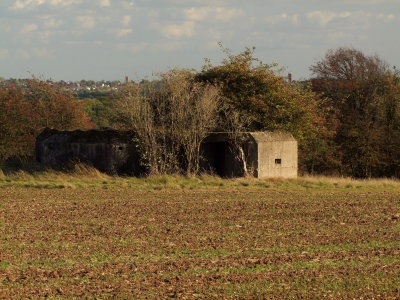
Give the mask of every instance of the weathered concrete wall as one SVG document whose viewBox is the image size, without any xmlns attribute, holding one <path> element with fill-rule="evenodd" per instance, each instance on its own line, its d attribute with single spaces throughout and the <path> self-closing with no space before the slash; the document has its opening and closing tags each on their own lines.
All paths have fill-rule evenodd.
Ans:
<svg viewBox="0 0 400 300">
<path fill-rule="evenodd" d="M 37 161 L 45 165 L 53 167 L 59 167 L 71 161 L 79 161 L 89 164 L 103 172 L 110 174 L 122 174 L 139 175 L 144 172 L 143 168 L 140 163 L 140 155 L 137 150 L 137 145 L 134 141 L 136 136 L 131 132 L 126 132 L 109 130 L 71 131 L 61 131 L 46 129 L 37 137 L 36 146 L 36 155 Z"/>
<path fill-rule="evenodd" d="M 248 132 L 242 146 L 247 162 L 247 168 L 248 172 L 258 178 L 272 178 L 276 177 L 287 178 L 293 178 L 297 177 L 298 169 L 298 147 L 297 142 L 290 133 L 282 132 Z M 233 148 L 229 146 L 229 135 L 225 133 L 218 133 L 211 135 L 204 140 L 202 147 L 202 157 L 203 155 L 202 168 L 205 171 L 210 171 L 222 177 L 240 177 L 244 175 L 243 164 L 238 159 L 237 153 L 233 153 Z"/>
<path fill-rule="evenodd" d="M 297 160 L 297 141 L 280 141 L 278 142 L 270 142 L 262 143 L 258 145 L 258 178 L 274 178 L 278 177 L 285 178 L 296 178 L 298 173 Z"/>
<path fill-rule="evenodd" d="M 141 175 L 146 172 L 140 161 L 141 156 L 138 150 L 135 134 L 129 131 L 103 130 L 75 131 L 61 131 L 46 129 L 37 137 L 36 148 L 37 161 L 47 166 L 58 167 L 70 161 L 80 161 L 91 165 L 103 172 L 110 174 L 118 174 Z M 281 132 L 245 132 L 242 148 L 247 162 L 247 171 L 258 178 L 270 178 L 275 177 L 290 178 L 297 177 L 297 142 L 289 133 Z M 241 177 L 245 175 L 245 171 L 239 153 L 236 148 L 232 146 L 228 133 L 215 133 L 209 135 L 202 143 L 200 149 L 202 158 L 200 167 L 203 172 L 213 173 L 222 177 Z"/>
<path fill-rule="evenodd" d="M 257 163 L 256 178 L 296 178 L 298 174 L 298 145 L 296 140 L 289 133 L 283 132 L 259 132 L 250 134 L 255 139 L 257 146 Z"/>
</svg>

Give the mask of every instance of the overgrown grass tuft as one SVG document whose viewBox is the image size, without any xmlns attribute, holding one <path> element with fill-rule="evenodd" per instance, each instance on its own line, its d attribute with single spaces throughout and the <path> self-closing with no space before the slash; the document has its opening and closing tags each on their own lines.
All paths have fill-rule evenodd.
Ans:
<svg viewBox="0 0 400 300">
<path fill-rule="evenodd" d="M 47 169 L 34 172 L 20 170 L 12 172 L 5 172 L 0 169 L 0 187 L 15 187 L 49 189 L 102 188 L 101 189 L 129 188 L 155 190 L 170 189 L 213 189 L 220 188 L 224 189 L 237 188 L 253 188 L 264 190 L 305 191 L 341 191 L 345 192 L 358 191 L 391 191 L 400 189 L 400 181 L 397 179 L 378 179 L 360 180 L 351 178 L 335 177 L 313 176 L 305 176 L 293 179 L 271 178 L 273 179 L 258 179 L 250 177 L 242 178 L 225 179 L 215 176 L 204 174 L 197 176 L 167 175 L 162 175 L 139 178 L 135 177 L 131 177 L 111 176 L 103 173 L 92 167 L 82 164 L 75 164 L 72 168 L 66 171 L 60 171 Z"/>
<path fill-rule="evenodd" d="M 74 164 L 71 171 L 69 172 L 74 176 L 94 177 L 105 179 L 109 177 L 105 174 L 100 172 L 100 171 L 93 167 L 86 164 L 81 163 L 78 163 Z"/>
</svg>

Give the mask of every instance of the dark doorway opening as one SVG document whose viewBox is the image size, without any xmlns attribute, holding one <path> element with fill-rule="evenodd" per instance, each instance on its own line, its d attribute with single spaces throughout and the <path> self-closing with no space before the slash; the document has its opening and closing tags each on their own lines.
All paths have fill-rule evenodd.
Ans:
<svg viewBox="0 0 400 300">
<path fill-rule="evenodd" d="M 221 177 L 225 177 L 227 176 L 226 163 L 226 156 L 228 148 L 228 143 L 224 142 L 213 143 L 214 160 L 214 164 L 213 166 L 216 174 Z"/>
<path fill-rule="evenodd" d="M 201 161 L 201 169 L 205 172 L 228 178 L 237 177 L 243 176 L 243 168 L 241 164 L 238 160 L 230 143 L 225 141 L 219 141 L 215 142 L 209 142 L 202 144 L 201 149 L 202 160 Z"/>
</svg>

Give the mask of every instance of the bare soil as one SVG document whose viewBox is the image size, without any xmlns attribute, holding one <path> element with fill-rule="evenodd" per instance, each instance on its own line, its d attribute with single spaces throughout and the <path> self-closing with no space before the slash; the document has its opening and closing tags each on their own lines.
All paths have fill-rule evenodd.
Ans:
<svg viewBox="0 0 400 300">
<path fill-rule="evenodd" d="M 250 187 L 237 188 L 140 190 L 121 188 L 111 190 L 97 189 L 64 189 L 0 188 L 0 298 L 151 298 L 211 299 L 215 298 L 262 299 L 375 298 L 400 299 L 400 191 L 337 191 L 298 191 L 272 190 Z"/>
</svg>

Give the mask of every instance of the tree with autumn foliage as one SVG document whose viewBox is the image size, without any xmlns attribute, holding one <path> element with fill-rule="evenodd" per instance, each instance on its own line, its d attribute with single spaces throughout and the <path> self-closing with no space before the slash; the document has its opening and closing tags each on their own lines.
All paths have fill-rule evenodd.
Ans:
<svg viewBox="0 0 400 300">
<path fill-rule="evenodd" d="M 52 83 L 36 79 L 25 80 L 23 84 L 17 85 L 6 82 L 1 83 L 0 88 L 0 163 L 11 157 L 16 157 L 22 159 L 32 157 L 34 150 L 35 138 L 45 127 L 62 130 L 85 129 L 90 128 L 91 124 L 87 115 L 83 110 L 80 103 L 68 92 Z"/>
<path fill-rule="evenodd" d="M 34 143 L 35 139 L 34 133 L 32 129 L 33 125 L 32 121 L 36 116 L 32 115 L 33 111 L 31 104 L 24 101 L 24 94 L 22 90 L 14 85 L 5 86 L 3 84 L 0 89 L 0 163 L 11 156 L 22 156 L 26 154 L 26 149 L 30 148 Z"/>
<path fill-rule="evenodd" d="M 377 55 L 369 56 L 354 48 L 338 48 L 327 52 L 324 58 L 312 65 L 310 69 L 314 76 L 312 83 L 314 91 L 322 94 L 332 108 L 338 123 L 336 134 L 333 140 L 337 150 L 336 154 L 341 160 L 340 172 L 344 175 L 349 175 L 359 177 L 368 177 L 391 176 L 395 175 L 399 167 L 394 160 L 395 153 L 399 153 L 399 143 L 394 140 L 396 135 L 398 141 L 398 121 L 400 105 L 398 76 L 390 70 L 387 63 Z"/>
<path fill-rule="evenodd" d="M 383 160 L 383 164 L 379 172 L 378 176 L 395 177 L 400 178 L 400 75 L 395 68 L 389 75 L 385 77 L 384 83 L 384 92 L 380 104 L 380 108 L 378 117 L 381 131 L 380 135 L 381 139 L 381 148 Z"/>
<path fill-rule="evenodd" d="M 327 130 L 325 115 L 320 104 L 321 102 L 317 95 L 301 84 L 286 81 L 276 69 L 276 64 L 267 65 L 253 56 L 255 48 L 247 48 L 242 52 L 234 56 L 228 49 L 222 49 L 227 56 L 220 65 L 214 66 L 209 61 L 197 75 L 197 80 L 213 84 L 221 88 L 222 94 L 222 102 L 228 105 L 234 110 L 248 116 L 250 121 L 246 127 L 241 129 L 248 131 L 284 130 L 293 134 L 299 142 L 300 148 L 300 165 L 305 172 L 313 172 L 321 168 L 319 164 L 327 164 L 330 148 L 326 143 L 327 138 L 331 133 Z M 222 120 L 222 130 L 226 130 L 223 125 L 231 122 Z"/>
<path fill-rule="evenodd" d="M 70 92 L 58 86 L 53 83 L 35 79 L 27 80 L 27 85 L 25 91 L 25 101 L 31 104 L 34 112 L 37 116 L 35 124 L 37 128 L 51 128 L 61 130 L 72 130 L 91 127 L 91 124 L 87 115 L 78 101 L 74 98 Z"/>
</svg>

